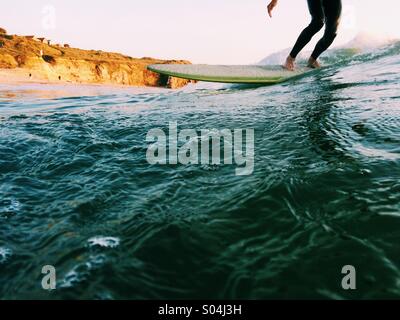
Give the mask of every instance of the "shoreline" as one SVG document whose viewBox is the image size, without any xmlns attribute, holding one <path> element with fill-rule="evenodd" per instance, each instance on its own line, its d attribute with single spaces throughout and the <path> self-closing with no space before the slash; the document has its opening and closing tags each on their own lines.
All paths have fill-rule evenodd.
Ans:
<svg viewBox="0 0 400 320">
<path fill-rule="evenodd" d="M 146 88 L 151 89 L 160 89 L 171 90 L 171 88 L 164 87 L 158 86 L 134 85 L 118 84 L 110 82 L 95 83 L 91 82 L 81 82 L 61 80 L 57 81 L 47 79 L 43 77 L 39 77 L 34 75 L 32 71 L 22 68 L 8 69 L 0 68 L 0 85 L 28 85 L 30 84 L 47 85 L 78 86 L 95 87 L 105 87 L 126 89 L 131 88 L 142 89 Z M 32 74 L 31 78 L 28 74 Z"/>
</svg>

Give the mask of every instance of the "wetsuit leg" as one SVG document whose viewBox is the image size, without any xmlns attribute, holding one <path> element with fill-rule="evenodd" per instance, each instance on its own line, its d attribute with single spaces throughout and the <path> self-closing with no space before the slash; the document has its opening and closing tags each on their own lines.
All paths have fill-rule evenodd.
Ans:
<svg viewBox="0 0 400 320">
<path fill-rule="evenodd" d="M 325 32 L 323 37 L 317 44 L 311 56 L 316 60 L 319 56 L 331 46 L 336 37 L 342 11 L 342 5 L 341 0 L 322 0 L 322 3 L 325 16 L 325 21 L 326 27 Z"/>
<path fill-rule="evenodd" d="M 291 58 L 296 58 L 299 53 L 310 41 L 314 35 L 320 31 L 323 27 L 325 18 L 322 3 L 323 0 L 308 0 L 308 6 L 312 19 L 312 20 L 308 27 L 305 28 L 300 35 L 293 49 L 290 54 Z M 336 1 L 334 0 L 326 0 L 329 1 Z"/>
</svg>

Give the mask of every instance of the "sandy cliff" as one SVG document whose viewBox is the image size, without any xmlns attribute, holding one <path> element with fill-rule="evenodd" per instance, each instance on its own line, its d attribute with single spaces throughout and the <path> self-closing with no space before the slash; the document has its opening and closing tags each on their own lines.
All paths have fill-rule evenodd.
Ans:
<svg viewBox="0 0 400 320">
<path fill-rule="evenodd" d="M 109 53 L 101 51 L 85 50 L 54 45 L 49 45 L 36 40 L 20 36 L 8 35 L 0 32 L 0 69 L 6 69 L 21 78 L 26 77 L 26 81 L 41 81 L 95 84 L 108 84 L 138 86 L 153 86 L 173 88 L 183 87 L 191 81 L 171 77 L 161 76 L 146 69 L 149 64 L 166 63 L 189 64 L 189 62 L 181 60 L 166 61 L 149 58 L 143 58 L 139 59 L 126 56 L 116 53 Z"/>
</svg>

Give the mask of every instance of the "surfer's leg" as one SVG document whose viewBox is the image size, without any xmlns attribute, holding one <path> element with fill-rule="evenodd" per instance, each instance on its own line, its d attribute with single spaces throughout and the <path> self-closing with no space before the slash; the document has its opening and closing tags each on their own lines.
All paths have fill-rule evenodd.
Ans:
<svg viewBox="0 0 400 320">
<path fill-rule="evenodd" d="M 322 0 L 323 8 L 325 15 L 325 21 L 326 27 L 325 32 L 323 37 L 317 44 L 312 54 L 310 59 L 310 63 L 315 62 L 318 64 L 317 61 L 318 57 L 331 46 L 336 37 L 342 11 L 342 5 L 341 0 Z"/>
<path fill-rule="evenodd" d="M 308 5 L 312 20 L 308 27 L 305 28 L 300 35 L 293 49 L 290 54 L 291 58 L 295 59 L 301 50 L 309 43 L 313 36 L 317 33 L 323 28 L 324 24 L 324 14 L 322 4 L 322 0 L 308 0 Z"/>
</svg>

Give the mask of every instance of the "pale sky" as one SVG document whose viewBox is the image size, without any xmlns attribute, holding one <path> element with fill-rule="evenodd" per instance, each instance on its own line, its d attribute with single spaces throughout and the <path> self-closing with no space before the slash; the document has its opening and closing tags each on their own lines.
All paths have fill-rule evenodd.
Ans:
<svg viewBox="0 0 400 320">
<path fill-rule="evenodd" d="M 281 0 L 274 13 L 273 20 L 268 17 L 266 12 L 267 0 L 123 0 L 15 0 L 2 2 L 0 15 L 1 27 L 6 28 L 10 34 L 43 36 L 59 43 L 68 43 L 74 47 L 119 52 L 135 57 L 146 56 L 167 59 L 187 59 L 194 63 L 227 64 L 245 64 L 257 62 L 269 54 L 292 46 L 301 30 L 309 23 L 309 14 L 307 9 L 306 0 Z M 400 38 L 400 23 L 399 18 L 400 0 L 343 0 L 344 10 L 343 24 L 335 45 L 345 44 L 361 31 L 376 35 Z"/>
</svg>

